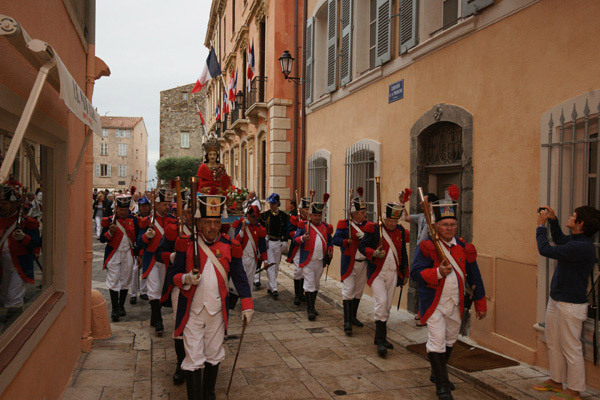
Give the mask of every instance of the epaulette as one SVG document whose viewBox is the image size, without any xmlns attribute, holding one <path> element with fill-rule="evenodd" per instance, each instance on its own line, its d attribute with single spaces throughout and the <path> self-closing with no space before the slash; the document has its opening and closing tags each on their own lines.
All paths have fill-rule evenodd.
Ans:
<svg viewBox="0 0 600 400">
<path fill-rule="evenodd" d="M 367 222 L 367 223 L 364 227 L 364 232 L 370 233 L 374 233 L 375 232 L 376 224 L 375 224 L 371 222 Z"/>
<path fill-rule="evenodd" d="M 262 238 L 266 237 L 267 233 L 267 231 L 265 227 L 260 226 L 258 232 L 258 236 Z"/>
<path fill-rule="evenodd" d="M 331 234 L 329 235 L 333 234 L 333 226 L 330 224 L 326 224 L 327 226 L 327 230 L 328 234 Z"/>
<path fill-rule="evenodd" d="M 419 245 L 420 251 L 427 257 L 431 259 L 433 259 L 436 254 L 436 249 L 434 243 L 429 239 L 427 239 L 422 241 Z"/>
<path fill-rule="evenodd" d="M 233 228 L 236 229 L 240 226 L 240 222 L 241 220 L 239 219 L 237 220 L 235 220 L 232 225 Z"/>
<path fill-rule="evenodd" d="M 339 220 L 337 225 L 337 229 L 347 229 L 348 227 L 348 221 L 345 219 L 341 220 Z"/>
<path fill-rule="evenodd" d="M 466 256 L 467 262 L 471 263 L 476 261 L 477 256 L 477 252 L 476 249 L 474 245 L 470 243 L 465 243 L 464 249 L 465 249 Z"/>
<path fill-rule="evenodd" d="M 243 250 L 241 245 L 239 241 L 235 239 L 234 238 L 231 242 L 231 248 L 232 256 L 237 258 L 241 258 L 243 254 Z"/>
<path fill-rule="evenodd" d="M 166 240 L 172 241 L 176 239 L 178 234 L 178 228 L 176 224 L 170 224 L 165 228 L 165 232 L 164 236 Z"/>
<path fill-rule="evenodd" d="M 294 215 L 290 216 L 290 222 L 293 226 L 297 227 L 298 225 L 298 217 Z"/>
<path fill-rule="evenodd" d="M 26 217 L 24 221 L 23 222 L 23 226 L 25 229 L 34 230 L 39 228 L 39 221 L 36 219 L 32 217 Z"/>
<path fill-rule="evenodd" d="M 142 217 L 140 218 L 138 223 L 140 228 L 143 229 L 148 228 L 150 225 L 151 220 L 150 217 Z"/>
<path fill-rule="evenodd" d="M 410 231 L 408 229 L 404 229 L 405 234 L 404 235 L 404 239 L 406 243 L 409 243 L 410 241 Z"/>
<path fill-rule="evenodd" d="M 110 224 L 111 217 L 104 217 L 101 222 L 101 226 L 104 228 L 108 227 Z"/>
<path fill-rule="evenodd" d="M 186 236 L 187 237 L 180 237 L 176 238 L 174 247 L 176 252 L 186 252 L 187 250 L 187 246 L 188 246 L 190 242 L 190 238 Z"/>
<path fill-rule="evenodd" d="M 231 244 L 232 240 L 227 234 L 223 233 L 221 235 L 221 241 L 222 241 L 227 244 Z"/>
<path fill-rule="evenodd" d="M 296 228 L 301 229 L 305 229 L 306 227 L 306 223 L 305 221 L 301 221 L 298 223 L 298 227 Z"/>
</svg>

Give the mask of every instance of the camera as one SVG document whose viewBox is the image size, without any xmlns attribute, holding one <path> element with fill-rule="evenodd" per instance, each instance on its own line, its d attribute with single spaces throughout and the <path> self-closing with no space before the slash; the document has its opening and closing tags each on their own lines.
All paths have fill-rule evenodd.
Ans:
<svg viewBox="0 0 600 400">
<path fill-rule="evenodd" d="M 547 212 L 547 207 L 539 207 L 537 210 L 538 215 L 542 210 L 546 210 Z"/>
</svg>

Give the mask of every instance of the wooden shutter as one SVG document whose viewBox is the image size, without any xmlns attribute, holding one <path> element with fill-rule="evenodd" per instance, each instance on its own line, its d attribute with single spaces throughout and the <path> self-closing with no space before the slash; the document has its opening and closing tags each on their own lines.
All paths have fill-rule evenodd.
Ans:
<svg viewBox="0 0 600 400">
<path fill-rule="evenodd" d="M 390 35 L 391 27 L 391 12 L 392 0 L 377 0 L 377 6 L 376 37 L 376 45 L 375 66 L 380 66 L 391 59 L 391 51 L 390 47 L 391 39 Z"/>
<path fill-rule="evenodd" d="M 353 0 L 341 0 L 341 41 L 340 48 L 341 46 L 340 71 L 340 86 L 347 84 L 352 80 L 352 41 L 353 19 Z"/>
<path fill-rule="evenodd" d="M 305 103 L 308 104 L 312 103 L 313 99 L 313 92 L 314 80 L 313 76 L 314 64 L 314 18 L 312 17 L 307 20 L 306 31 L 306 61 L 304 81 L 305 89 Z"/>
<path fill-rule="evenodd" d="M 473 14 L 493 4 L 495 0 L 462 0 L 462 17 L 464 18 Z"/>
<path fill-rule="evenodd" d="M 327 45 L 327 92 L 332 92 L 336 90 L 337 84 L 336 74 L 337 70 L 337 18 L 338 20 L 337 11 L 337 0 L 328 0 Z"/>
<path fill-rule="evenodd" d="M 100 175 L 100 164 L 96 164 L 96 176 L 99 177 Z"/>
<path fill-rule="evenodd" d="M 418 14 L 419 0 L 400 0 L 399 21 L 399 54 L 405 53 L 418 43 Z"/>
</svg>

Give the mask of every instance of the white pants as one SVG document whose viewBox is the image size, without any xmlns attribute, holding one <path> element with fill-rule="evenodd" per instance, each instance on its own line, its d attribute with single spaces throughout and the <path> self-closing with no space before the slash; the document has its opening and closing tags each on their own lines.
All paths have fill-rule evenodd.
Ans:
<svg viewBox="0 0 600 400">
<path fill-rule="evenodd" d="M 256 258 L 252 254 L 248 255 L 249 254 L 244 254 L 242 257 L 242 261 L 244 269 L 246 273 L 249 284 L 250 283 L 255 275 L 256 270 L 257 266 Z"/>
<path fill-rule="evenodd" d="M 98 216 L 95 217 L 96 236 L 100 236 L 102 229 L 101 223 L 102 217 Z"/>
<path fill-rule="evenodd" d="M 186 356 L 181 366 L 182 370 L 193 371 L 203 367 L 205 362 L 215 365 L 221 362 L 225 357 L 225 352 L 222 345 L 224 340 L 225 326 L 222 313 L 219 311 L 214 315 L 210 315 L 204 306 L 199 314 L 190 311 L 190 317 L 183 331 L 183 337 Z"/>
<path fill-rule="evenodd" d="M 134 261 L 130 249 L 124 250 L 117 250 L 113 255 L 111 259 L 107 264 L 106 284 L 108 289 L 117 291 L 130 289 Z"/>
<path fill-rule="evenodd" d="M 566 383 L 569 389 L 575 391 L 585 391 L 586 387 L 585 380 L 585 369 L 581 338 L 582 327 L 587 315 L 588 304 L 578 304 L 562 302 L 558 302 L 550 298 L 547 306 L 546 317 L 545 337 L 548 349 L 551 379 L 560 383 Z"/>
<path fill-rule="evenodd" d="M 355 261 L 351 274 L 343 280 L 342 285 L 342 292 L 343 300 L 361 299 L 367 279 L 366 267 L 367 269 L 367 260 L 362 261 Z"/>
<path fill-rule="evenodd" d="M 273 291 L 277 291 L 277 278 L 279 269 L 279 265 L 281 260 L 282 254 L 282 250 L 287 246 L 286 242 L 271 240 L 269 240 L 268 244 L 268 248 L 267 252 L 268 258 L 267 263 L 272 264 L 267 270 L 268 282 L 267 289 Z"/>
<path fill-rule="evenodd" d="M 164 263 L 155 262 L 151 270 L 146 279 L 147 281 L 147 286 L 148 296 L 150 300 L 160 300 L 166 274 L 166 269 Z"/>
<path fill-rule="evenodd" d="M 298 249 L 293 259 L 294 267 L 294 280 L 299 280 L 303 279 L 303 273 L 302 268 L 299 267 L 300 250 Z"/>
<path fill-rule="evenodd" d="M 428 333 L 428 340 L 426 346 L 427 352 L 446 353 L 446 347 L 452 347 L 457 339 L 461 323 L 461 319 L 459 305 L 455 305 L 450 298 L 442 304 L 438 304 L 436 309 L 427 321 Z"/>
<path fill-rule="evenodd" d="M 307 265 L 303 267 L 303 273 L 304 281 L 303 288 L 305 292 L 314 292 L 319 290 L 320 284 L 320 279 L 322 275 L 324 267 L 323 264 L 323 259 L 319 260 L 311 260 Z"/>
<path fill-rule="evenodd" d="M 374 319 L 377 321 L 387 321 L 389 317 L 394 294 L 397 282 L 397 271 L 384 269 L 377 276 L 373 281 L 371 287 L 373 292 L 374 302 Z"/>
<path fill-rule="evenodd" d="M 131 296 L 136 296 L 139 294 L 147 294 L 147 284 L 146 279 L 141 278 L 142 273 L 141 269 L 141 265 L 134 261 L 130 291 Z"/>
<path fill-rule="evenodd" d="M 4 256 L 2 262 L 2 280 L 0 286 L 0 294 L 4 299 L 4 307 L 13 307 L 17 308 L 23 306 L 23 300 L 26 290 L 26 282 L 21 277 L 13 266 L 12 261 L 8 262 Z"/>
</svg>

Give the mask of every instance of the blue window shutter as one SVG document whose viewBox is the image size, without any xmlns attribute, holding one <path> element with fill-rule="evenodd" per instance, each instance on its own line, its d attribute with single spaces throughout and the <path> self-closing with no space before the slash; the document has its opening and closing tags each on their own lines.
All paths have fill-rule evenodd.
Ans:
<svg viewBox="0 0 600 400">
<path fill-rule="evenodd" d="M 418 43 L 418 16 L 419 0 L 400 0 L 399 21 L 399 54 L 405 53 Z"/>
<path fill-rule="evenodd" d="M 462 0 L 462 17 L 464 18 L 471 15 L 476 13 L 485 8 L 493 4 L 495 0 Z"/>
<path fill-rule="evenodd" d="M 391 31 L 391 16 L 392 0 L 377 0 L 377 9 L 376 32 L 376 45 L 375 66 L 380 66 L 391 59 L 391 39 L 390 35 Z"/>
<path fill-rule="evenodd" d="M 313 74 L 314 66 L 314 18 L 312 17 L 307 20 L 306 31 L 306 62 L 304 78 L 305 96 L 305 103 L 308 104 L 312 103 L 313 99 L 313 94 L 314 78 Z"/>
<path fill-rule="evenodd" d="M 341 41 L 340 45 L 341 49 L 340 66 L 340 87 L 348 83 L 352 80 L 352 42 L 353 20 L 353 0 L 341 0 Z"/>
<path fill-rule="evenodd" d="M 337 86 L 337 22 L 338 18 L 337 7 L 337 0 L 328 0 L 328 12 L 327 19 L 328 17 L 327 30 L 327 92 L 332 92 L 336 90 Z"/>
</svg>

